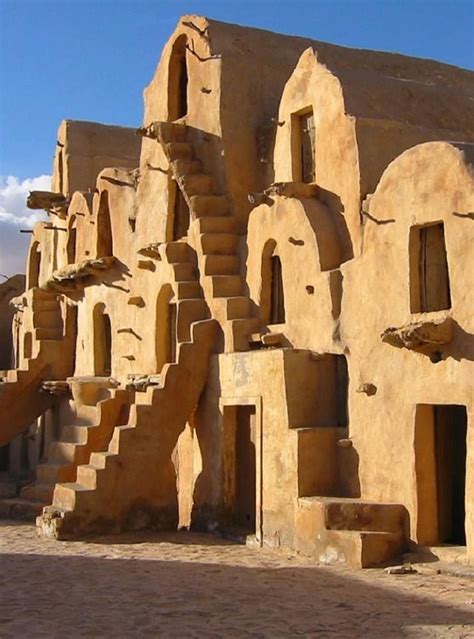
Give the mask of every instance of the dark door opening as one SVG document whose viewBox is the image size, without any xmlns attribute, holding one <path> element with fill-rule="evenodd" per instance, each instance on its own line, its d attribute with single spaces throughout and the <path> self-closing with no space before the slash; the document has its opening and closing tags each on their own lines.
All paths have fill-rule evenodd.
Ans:
<svg viewBox="0 0 474 639">
<path fill-rule="evenodd" d="M 281 260 L 276 254 L 271 257 L 271 280 L 270 303 L 270 325 L 285 323 L 285 314 L 284 295 Z"/>
<path fill-rule="evenodd" d="M 248 530 L 253 533 L 255 532 L 256 518 L 256 454 L 255 450 L 256 434 L 255 406 L 242 405 L 236 407 L 235 450 L 235 524 Z"/>
<path fill-rule="evenodd" d="M 166 363 L 175 363 L 177 354 L 177 307 L 175 303 L 169 303 L 168 305 L 167 324 L 167 344 Z"/>
<path fill-rule="evenodd" d="M 315 181 L 315 132 L 313 111 L 307 113 L 299 116 L 301 145 L 300 149 L 301 157 L 301 165 L 302 181 L 305 183 L 310 183 Z"/>
<path fill-rule="evenodd" d="M 181 238 L 186 236 L 188 232 L 190 221 L 190 213 L 188 205 L 178 185 L 176 183 L 175 192 L 175 197 L 173 215 L 173 241 L 179 240 Z"/>
<path fill-rule="evenodd" d="M 102 317 L 103 317 L 103 353 L 104 357 L 103 370 L 103 374 L 107 376 L 111 375 L 112 367 L 112 335 L 110 317 L 104 313 Z"/>
<path fill-rule="evenodd" d="M 465 489 L 467 442 L 467 415 L 465 406 L 449 405 L 439 405 L 434 407 L 434 433 L 436 469 L 438 527 L 438 538 L 440 543 L 450 543 L 464 546 L 466 542 L 465 527 Z"/>
<path fill-rule="evenodd" d="M 188 87 L 188 72 L 187 67 L 186 56 L 185 51 L 180 59 L 179 72 L 179 87 L 178 110 L 178 119 L 185 116 L 187 114 L 188 110 L 187 89 Z"/>
</svg>

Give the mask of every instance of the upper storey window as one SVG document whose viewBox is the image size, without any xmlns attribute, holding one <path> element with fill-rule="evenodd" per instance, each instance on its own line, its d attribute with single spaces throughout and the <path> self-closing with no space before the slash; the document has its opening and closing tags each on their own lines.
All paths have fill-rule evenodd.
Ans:
<svg viewBox="0 0 474 639">
<path fill-rule="evenodd" d="M 186 50 L 187 38 L 183 35 L 178 38 L 174 44 L 170 58 L 168 88 L 168 102 L 169 120 L 172 121 L 179 119 L 187 115 L 188 111 L 188 72 Z"/>
<path fill-rule="evenodd" d="M 315 181 L 315 131 L 313 110 L 310 108 L 292 115 L 292 132 L 291 134 L 293 174 L 294 181 L 298 182 L 311 183 Z"/>
<path fill-rule="evenodd" d="M 447 309 L 451 308 L 451 300 L 448 267 L 443 222 L 429 225 L 412 227 L 410 231 L 410 294 L 411 312 L 427 312 Z"/>
</svg>

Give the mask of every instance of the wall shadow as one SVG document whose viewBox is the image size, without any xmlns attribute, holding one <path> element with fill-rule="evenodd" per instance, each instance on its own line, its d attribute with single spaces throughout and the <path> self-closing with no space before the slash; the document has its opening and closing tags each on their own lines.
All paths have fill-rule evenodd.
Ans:
<svg viewBox="0 0 474 639">
<path fill-rule="evenodd" d="M 15 577 L 2 580 L 2 598 L 1 633 L 3 637 L 29 636 L 70 637 L 292 637 L 364 637 L 378 639 L 430 636 L 469 636 L 452 634 L 461 624 L 466 632 L 474 627 L 474 612 L 462 609 L 462 594 L 457 608 L 429 595 L 435 591 L 433 584 L 427 593 L 425 575 L 404 576 L 402 585 L 399 577 L 371 570 L 369 577 L 321 566 L 302 566 L 282 567 L 278 559 L 266 563 L 244 551 L 229 549 L 156 547 L 157 559 L 138 558 L 132 549 L 102 549 L 108 556 L 78 555 L 84 550 L 58 544 L 57 551 L 65 554 L 54 554 L 55 547 L 48 546 L 46 552 L 6 553 L 1 558 L 3 574 Z M 428 626 L 429 632 L 446 634 L 427 634 L 419 627 Z M 119 552 L 128 552 L 128 557 L 116 557 Z"/>
</svg>

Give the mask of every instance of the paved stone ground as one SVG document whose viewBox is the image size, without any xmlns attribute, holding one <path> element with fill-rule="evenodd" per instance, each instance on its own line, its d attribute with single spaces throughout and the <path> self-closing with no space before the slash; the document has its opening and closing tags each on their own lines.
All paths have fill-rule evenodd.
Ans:
<svg viewBox="0 0 474 639">
<path fill-rule="evenodd" d="M 246 638 L 312 637 L 337 639 L 357 637 L 380 639 L 424 637 L 474 638 L 474 580 L 436 573 L 432 566 L 412 575 L 388 575 L 382 570 L 350 571 L 346 569 L 322 566 L 281 550 L 247 548 L 211 536 L 188 533 L 165 535 L 152 533 L 100 538 L 90 542 L 56 542 L 37 538 L 33 525 L 0 521 L 0 639 L 50 637 L 126 638 L 130 637 L 189 638 Z"/>
</svg>

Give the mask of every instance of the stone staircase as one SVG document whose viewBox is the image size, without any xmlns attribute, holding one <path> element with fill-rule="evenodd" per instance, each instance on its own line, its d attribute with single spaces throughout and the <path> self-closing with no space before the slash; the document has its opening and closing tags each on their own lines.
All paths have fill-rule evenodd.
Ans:
<svg viewBox="0 0 474 639">
<path fill-rule="evenodd" d="M 60 482 L 72 482 L 76 481 L 77 467 L 82 464 L 87 464 L 93 452 L 107 450 L 115 426 L 127 423 L 128 419 L 129 407 L 132 397 L 129 391 L 118 389 L 111 389 L 109 398 L 99 401 L 97 406 L 99 415 L 97 423 L 90 425 L 68 425 L 64 426 L 61 437 L 50 445 L 46 462 L 38 465 L 35 482 L 23 488 L 20 493 L 20 498 L 29 501 L 40 503 L 44 506 L 51 504 L 56 484 Z"/>
<path fill-rule="evenodd" d="M 303 554 L 310 555 L 325 564 L 344 563 L 357 568 L 364 568 L 392 561 L 405 550 L 409 534 L 408 525 L 408 513 L 403 505 L 377 502 L 351 496 L 355 493 L 354 478 L 357 474 L 356 453 L 348 436 L 347 427 L 319 427 L 291 428 L 295 440 L 297 465 L 298 491 L 295 508 L 295 548 Z"/>
<path fill-rule="evenodd" d="M 191 323 L 190 341 L 179 343 L 177 361 L 164 367 L 161 374 L 161 386 L 151 386 L 137 395 L 131 407 L 128 425 L 115 427 L 107 452 L 95 452 L 91 454 L 89 464 L 78 466 L 76 481 L 56 485 L 52 506 L 46 508 L 37 520 L 39 532 L 45 536 L 62 539 L 73 538 L 103 530 L 117 530 L 150 526 L 176 527 L 177 519 L 176 475 L 171 459 L 178 437 L 197 405 L 207 379 L 210 356 L 215 346 L 217 327 L 215 320 L 207 319 Z"/>
<path fill-rule="evenodd" d="M 62 373 L 69 374 L 67 357 L 65 357 L 63 323 L 58 300 L 54 294 L 34 288 L 30 293 L 29 298 L 32 306 L 33 326 L 31 338 L 31 355 L 24 358 L 22 365 L 17 369 L 6 371 L 2 376 L 0 382 L 0 446 L 6 444 L 30 426 L 35 419 L 52 406 L 54 400 L 51 395 L 41 392 L 41 383 L 47 379 L 57 379 Z"/>
<path fill-rule="evenodd" d="M 298 551 L 315 557 L 321 562 L 327 564 L 344 563 L 356 568 L 365 568 L 392 561 L 406 549 L 408 520 L 406 508 L 401 505 L 376 502 L 353 498 L 329 497 L 315 497 L 299 497 L 295 520 L 295 546 Z"/>
<path fill-rule="evenodd" d="M 185 124 L 180 123 L 154 122 L 146 131 L 146 135 L 158 140 L 161 144 L 167 157 L 172 175 L 181 191 L 190 211 L 191 221 L 188 237 L 191 244 L 197 253 L 201 285 L 212 315 L 223 328 L 225 352 L 248 350 L 250 337 L 258 328 L 259 320 L 252 316 L 251 300 L 244 294 L 244 280 L 240 272 L 241 265 L 238 250 L 240 239 L 237 222 L 231 212 L 231 204 L 227 195 L 215 193 L 215 181 L 212 175 L 204 172 L 202 163 L 197 157 L 195 146 L 189 139 L 188 130 Z"/>
</svg>

